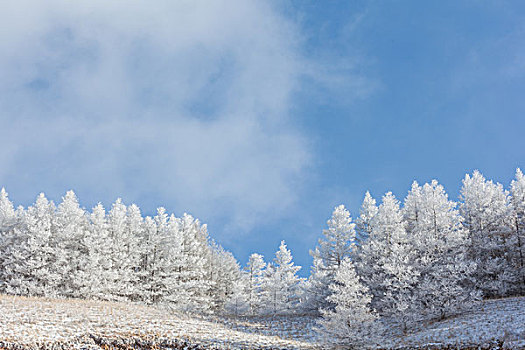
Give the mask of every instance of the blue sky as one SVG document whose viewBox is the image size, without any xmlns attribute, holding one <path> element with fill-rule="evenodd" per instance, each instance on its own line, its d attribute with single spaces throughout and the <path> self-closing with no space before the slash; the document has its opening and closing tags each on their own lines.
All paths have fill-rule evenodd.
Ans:
<svg viewBox="0 0 525 350">
<path fill-rule="evenodd" d="M 294 1 L 278 2 L 254 1 L 154 1 L 74 2 L 26 0 L 3 4 L 0 13 L 0 127 L 4 132 L 0 140 L 0 186 L 5 186 L 15 204 L 30 205 L 41 190 L 57 202 L 67 189 L 74 189 L 87 209 L 100 201 L 108 208 L 117 197 L 139 204 L 145 214 L 152 214 L 160 204 L 180 216 L 186 210 L 209 224 L 210 234 L 245 263 L 250 252 L 259 251 L 269 259 L 284 238 L 305 274 L 311 261 L 307 250 L 313 248 L 334 206 L 343 202 L 355 217 L 366 189 L 377 199 L 389 189 L 402 199 L 413 180 L 425 182 L 435 178 L 444 184 L 452 198 L 457 198 L 462 176 L 478 168 L 488 177 L 508 185 L 517 167 L 525 167 L 525 5 L 519 1 L 397 1 Z"/>
</svg>

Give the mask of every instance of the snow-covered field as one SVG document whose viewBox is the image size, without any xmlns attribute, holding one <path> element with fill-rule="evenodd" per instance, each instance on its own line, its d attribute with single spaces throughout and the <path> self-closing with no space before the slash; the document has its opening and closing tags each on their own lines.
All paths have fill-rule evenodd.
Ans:
<svg viewBox="0 0 525 350">
<path fill-rule="evenodd" d="M 440 347 L 454 349 L 473 345 L 484 346 L 480 349 L 499 348 L 488 346 L 492 344 L 499 344 L 508 349 L 525 349 L 525 297 L 482 301 L 477 303 L 470 311 L 458 316 L 425 325 L 418 330 L 405 336 L 398 337 L 389 345 L 394 348 L 412 347 L 428 345 L 436 348 Z"/>
<path fill-rule="evenodd" d="M 93 301 L 71 300 L 60 300 L 6 296 L 0 296 L 0 349 L 23 345 L 29 348 L 45 344 L 47 348 L 61 346 L 65 348 L 101 348 L 106 343 L 112 344 L 114 348 L 126 348 L 123 343 L 148 345 L 141 348 L 148 348 L 155 343 L 161 348 L 245 349 L 311 349 L 317 347 L 311 342 L 313 332 L 309 331 L 312 320 L 308 318 L 292 318 L 288 320 L 283 318 L 251 320 L 247 318 L 235 322 L 231 319 L 212 318 L 208 320 L 199 319 L 155 308 L 132 304 Z"/>
<path fill-rule="evenodd" d="M 146 306 L 121 303 L 0 296 L 0 348 L 39 348 L 42 344 L 46 348 L 103 348 L 108 344 L 109 348 L 172 349 L 320 349 L 313 327 L 315 320 L 309 317 L 243 318 L 217 318 L 201 319 Z M 412 334 L 397 337 L 390 342 L 385 342 L 382 347 L 405 348 L 437 348 L 452 345 L 455 350 L 459 345 L 490 344 L 497 340 L 509 349 L 525 349 L 525 297 L 486 301 L 478 303 L 469 313 L 425 326 Z"/>
</svg>

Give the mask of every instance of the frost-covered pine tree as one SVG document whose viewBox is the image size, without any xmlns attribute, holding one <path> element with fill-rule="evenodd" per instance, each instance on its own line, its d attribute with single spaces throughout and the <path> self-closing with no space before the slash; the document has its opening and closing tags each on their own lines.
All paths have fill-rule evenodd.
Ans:
<svg viewBox="0 0 525 350">
<path fill-rule="evenodd" d="M 262 291 L 261 296 L 264 307 L 263 313 L 276 315 L 277 314 L 285 315 L 295 313 L 297 307 L 300 299 L 300 288 L 301 278 L 297 276 L 297 272 L 302 268 L 294 265 L 292 255 L 288 249 L 284 241 L 282 241 L 274 259 L 274 264 L 268 264 L 265 272 L 265 276 L 262 285 Z"/>
<path fill-rule="evenodd" d="M 106 211 L 102 204 L 98 203 L 92 210 L 90 217 L 89 233 L 86 238 L 86 242 L 89 248 L 89 267 L 91 284 L 89 292 L 89 296 L 96 299 L 105 300 L 109 300 L 113 299 L 112 294 L 114 281 L 118 279 L 117 272 L 113 268 L 111 256 L 112 252 L 112 246 L 113 242 L 110 237 L 110 233 L 106 216 Z"/>
<path fill-rule="evenodd" d="M 181 299 L 180 308 L 184 311 L 203 313 L 207 313 L 212 311 L 212 301 L 211 260 L 211 250 L 208 241 L 207 225 L 201 225 L 199 221 L 188 214 L 184 214 L 180 221 L 180 226 L 183 240 L 182 251 L 183 266 L 180 273 L 181 292 L 185 294 Z"/>
<path fill-rule="evenodd" d="M 157 304 L 159 303 L 168 304 L 175 309 L 180 302 L 181 293 L 180 288 L 180 271 L 183 267 L 182 258 L 182 233 L 180 229 L 180 221 L 172 214 L 169 218 L 164 208 L 161 207 L 157 209 L 157 214 L 154 218 L 146 217 L 143 223 L 142 240 L 140 243 L 140 263 L 137 273 L 140 284 L 140 299 L 149 304 Z"/>
<path fill-rule="evenodd" d="M 374 227 L 371 234 L 371 244 L 375 249 L 367 244 L 368 252 L 374 252 L 373 259 L 367 256 L 366 262 L 372 265 L 367 271 L 373 275 L 364 275 L 363 278 L 373 291 L 374 299 L 372 305 L 381 315 L 391 318 L 400 323 L 403 329 L 407 328 L 418 311 L 415 289 L 419 281 L 419 271 L 412 264 L 415 259 L 412 243 L 407 233 L 399 202 L 392 193 L 388 192 L 383 196 L 381 204 L 375 218 Z"/>
<path fill-rule="evenodd" d="M 376 204 L 376 200 L 371 196 L 369 191 L 367 191 L 363 200 L 360 210 L 360 216 L 356 220 L 356 240 L 360 245 L 365 242 L 370 235 L 373 229 L 373 220 L 379 210 Z"/>
<path fill-rule="evenodd" d="M 14 230 L 17 223 L 17 216 L 13 204 L 9 199 L 8 194 L 3 187 L 0 191 L 0 292 L 5 292 L 7 287 L 6 283 L 9 279 L 6 269 L 10 264 L 5 260 L 11 252 L 13 240 Z"/>
<path fill-rule="evenodd" d="M 261 302 L 260 297 L 262 280 L 264 275 L 264 271 L 266 264 L 262 255 L 255 253 L 250 255 L 247 265 L 245 269 L 246 274 L 247 301 L 248 303 L 249 313 L 253 315 L 259 312 L 261 306 Z"/>
<path fill-rule="evenodd" d="M 156 247 L 157 262 L 155 266 L 156 268 L 156 283 L 160 288 L 161 301 L 172 305 L 176 308 L 180 306 L 181 286 L 181 271 L 184 267 L 183 254 L 183 238 L 180 226 L 180 220 L 172 214 L 170 216 L 165 229 L 158 229 L 163 227 L 160 220 L 156 219 L 158 232 L 161 239 L 158 243 L 164 242 L 161 245 Z M 162 213 L 162 209 L 158 213 L 158 215 Z"/>
<path fill-rule="evenodd" d="M 515 245 L 512 238 L 509 218 L 510 208 L 508 194 L 500 184 L 495 184 L 491 181 L 486 180 L 480 172 L 476 170 L 471 177 L 468 173 L 463 180 L 460 198 L 460 212 L 463 218 L 463 223 L 468 232 L 469 241 L 469 252 L 470 258 L 477 262 L 477 268 L 475 276 L 477 287 L 481 289 L 484 295 L 490 297 L 507 295 L 514 287 L 519 279 L 518 274 L 512 263 L 512 253 Z"/>
<path fill-rule="evenodd" d="M 518 269 L 521 285 L 521 295 L 525 294 L 525 177 L 522 171 L 518 168 L 516 171 L 516 175 L 511 184 L 511 224 L 516 249 L 513 255 L 514 265 Z"/>
<path fill-rule="evenodd" d="M 323 260 L 319 258 L 320 254 L 318 248 L 316 248 L 312 255 L 314 255 L 313 264 L 311 268 L 310 275 L 303 285 L 304 291 L 302 294 L 301 306 L 301 313 L 317 315 L 320 313 L 320 308 L 324 305 L 328 305 L 327 297 L 329 296 L 330 290 L 326 287 L 333 282 L 334 275 L 332 270 L 328 269 L 324 266 Z"/>
<path fill-rule="evenodd" d="M 250 311 L 250 305 L 248 301 L 248 274 L 244 272 L 238 276 L 238 278 L 230 282 L 231 286 L 231 293 L 228 295 L 224 305 L 224 309 L 227 314 L 238 316 L 248 314 Z"/>
<path fill-rule="evenodd" d="M 17 223 L 17 216 L 13 204 L 9 199 L 8 194 L 3 187 L 0 191 L 0 291 L 4 291 L 6 286 L 4 282 L 6 281 L 5 270 L 1 267 L 5 266 L 5 258 L 9 253 L 11 240 L 13 239 L 13 230 Z"/>
<path fill-rule="evenodd" d="M 331 219 L 327 221 L 328 229 L 323 230 L 323 238 L 318 240 L 318 247 L 314 250 L 310 252 L 314 260 L 312 272 L 309 281 L 306 285 L 307 290 L 305 291 L 306 303 L 305 308 L 312 310 L 317 310 L 328 307 L 327 297 L 330 292 L 325 286 L 333 282 L 335 273 L 341 264 L 344 258 L 350 255 L 355 246 L 356 235 L 355 226 L 349 212 L 343 205 L 339 205 L 334 210 Z"/>
<path fill-rule="evenodd" d="M 140 258 L 139 244 L 143 234 L 144 224 L 140 209 L 136 204 L 132 204 L 127 208 L 126 217 L 126 228 L 124 232 L 125 234 L 121 241 L 123 257 L 123 262 L 121 265 L 121 270 L 120 279 L 123 286 L 126 286 L 126 289 L 121 290 L 122 295 L 129 300 L 136 301 L 140 300 L 139 272 Z"/>
<path fill-rule="evenodd" d="M 53 244 L 55 248 L 56 258 L 52 265 L 53 273 L 58 274 L 61 278 L 57 285 L 57 289 L 61 295 L 68 297 L 83 297 L 82 293 L 86 288 L 86 277 L 89 273 L 86 270 L 89 265 L 88 259 L 89 257 L 88 248 L 85 244 L 85 238 L 88 228 L 88 221 L 86 213 L 79 205 L 78 199 L 73 191 L 68 191 L 59 205 L 57 209 L 53 224 L 56 231 Z"/>
<path fill-rule="evenodd" d="M 458 312 L 480 298 L 480 294 L 474 287 L 474 273 L 477 265 L 468 258 L 467 251 L 468 247 L 467 232 L 461 224 L 462 219 L 456 207 L 456 203 L 450 201 L 442 186 L 434 180 L 421 187 L 415 182 L 405 200 L 404 215 L 407 224 L 409 239 L 413 246 L 415 258 L 412 264 L 419 276 L 419 282 L 414 292 L 419 303 L 422 316 L 428 318 L 442 318 Z"/>
<path fill-rule="evenodd" d="M 349 212 L 343 205 L 340 205 L 335 208 L 331 218 L 327 223 L 328 225 L 328 229 L 323 230 L 324 239 L 319 239 L 319 256 L 327 268 L 335 271 L 341 264 L 344 258 L 349 256 L 355 244 L 355 236 L 356 238 L 355 226 Z"/>
<path fill-rule="evenodd" d="M 221 246 L 212 240 L 210 245 L 211 251 L 210 261 L 211 287 L 210 289 L 212 301 L 212 308 L 215 313 L 224 310 L 227 301 L 234 292 L 233 283 L 241 278 L 241 271 L 240 266 L 233 254 L 227 251 Z"/>
<path fill-rule="evenodd" d="M 21 218 L 20 223 L 15 229 L 17 238 L 12 244 L 12 249 L 15 254 L 11 254 L 7 257 L 10 262 L 8 269 L 10 276 L 10 280 L 7 292 L 11 294 L 35 296 L 56 296 L 56 284 L 60 277 L 56 273 L 52 268 L 53 263 L 56 259 L 55 251 L 52 245 L 54 231 L 53 226 L 53 219 L 55 208 L 53 202 L 48 201 L 42 192 L 37 198 L 35 204 L 27 209 L 23 214 Z"/>
<path fill-rule="evenodd" d="M 368 240 L 360 247 L 357 258 L 356 268 L 363 282 L 369 289 L 373 296 L 372 307 L 381 314 L 389 316 L 400 315 L 396 310 L 396 297 L 400 297 L 401 290 L 396 290 L 395 285 L 401 287 L 401 279 L 413 278 L 412 274 L 405 275 L 410 268 L 407 255 L 410 250 L 407 242 L 405 225 L 398 201 L 392 193 L 388 192 L 382 197 L 382 202 L 372 220 Z"/>
<path fill-rule="evenodd" d="M 367 259 L 367 255 L 363 254 L 362 250 L 369 240 L 373 230 L 374 224 L 378 209 L 375 199 L 371 196 L 369 191 L 367 191 L 363 200 L 360 210 L 360 215 L 356 220 L 356 244 L 355 248 L 352 252 L 352 259 L 359 275 L 361 276 L 364 274 L 370 275 L 370 271 L 360 271 L 360 267 L 367 268 L 374 262 L 369 259 L 375 259 L 375 257 L 371 257 L 365 262 L 361 263 L 360 259 Z"/>
<path fill-rule="evenodd" d="M 9 229 L 16 224 L 16 217 L 15 210 L 13 204 L 9 199 L 8 194 L 4 187 L 0 191 L 0 233 L 3 233 Z"/>
<path fill-rule="evenodd" d="M 127 279 L 128 273 L 126 270 L 128 266 L 126 262 L 127 242 L 127 207 L 123 204 L 121 199 L 119 197 L 112 206 L 107 215 L 107 219 L 110 241 L 110 253 L 109 258 L 112 272 L 111 276 L 115 278 L 108 282 L 109 289 L 107 294 L 114 300 L 126 300 L 128 295 L 129 288 Z"/>
<path fill-rule="evenodd" d="M 342 344 L 356 347 L 368 342 L 375 337 L 374 321 L 377 317 L 369 307 L 372 297 L 368 292 L 368 288 L 361 283 L 357 275 L 352 262 L 349 258 L 345 258 L 335 275 L 334 282 L 327 287 L 331 290 L 329 301 L 335 305 L 335 309 L 322 309 L 322 318 L 319 322 L 327 342 L 331 343 Z"/>
<path fill-rule="evenodd" d="M 164 286 L 163 280 L 165 267 L 165 259 L 163 255 L 164 248 L 167 243 L 167 237 L 163 234 L 166 230 L 162 228 L 159 230 L 155 219 L 147 215 L 144 221 L 143 237 L 140 246 L 140 252 L 141 256 L 140 269 L 138 272 L 141 290 L 141 300 L 148 304 L 154 304 L 162 299 Z M 162 217 L 161 222 L 161 227 L 166 227 L 167 223 L 167 216 L 164 212 L 159 212 L 159 207 L 157 217 Z"/>
</svg>

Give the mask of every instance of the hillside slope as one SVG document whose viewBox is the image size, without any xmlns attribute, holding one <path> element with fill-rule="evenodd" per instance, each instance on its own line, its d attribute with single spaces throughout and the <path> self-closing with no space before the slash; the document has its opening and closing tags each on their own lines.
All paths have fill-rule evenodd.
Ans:
<svg viewBox="0 0 525 350">
<path fill-rule="evenodd" d="M 447 349 L 462 349 L 466 348 L 497 349 L 501 347 L 509 349 L 525 349 L 525 297 L 518 297 L 483 301 L 475 304 L 468 312 L 445 320 L 424 325 L 419 329 L 414 331 L 407 335 L 394 338 L 387 346 L 396 349 L 410 348 Z"/>
<path fill-rule="evenodd" d="M 0 295 L 0 349 L 69 349 L 73 348 L 82 349 L 231 349 L 317 349 L 322 348 L 312 328 L 316 320 L 308 317 L 251 318 L 233 319 L 213 317 L 206 320 L 160 309 L 140 305 L 110 302 L 16 297 Z M 390 341 L 385 341 L 379 348 L 408 349 L 472 349 L 476 348 L 487 349 L 525 349 L 525 297 L 485 301 L 478 303 L 468 313 L 442 321 L 425 325 L 408 335 L 395 337 Z"/>
<path fill-rule="evenodd" d="M 307 335 L 304 331 L 308 319 L 300 322 L 289 322 L 279 319 L 270 322 L 238 321 L 234 323 L 225 319 L 215 319 L 205 320 L 146 306 L 131 304 L 108 302 L 17 297 L 2 295 L 0 299 L 0 348 L 72 348 L 99 348 L 108 345 L 113 348 L 127 348 L 126 343 L 141 349 L 157 348 L 226 349 L 238 348 L 249 349 L 310 349 L 316 347 L 312 343 L 302 340 L 302 336 Z"/>
</svg>

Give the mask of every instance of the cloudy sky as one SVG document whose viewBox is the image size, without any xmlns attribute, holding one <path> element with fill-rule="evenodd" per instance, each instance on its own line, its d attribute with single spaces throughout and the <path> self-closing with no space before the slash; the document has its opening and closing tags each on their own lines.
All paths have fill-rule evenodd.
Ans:
<svg viewBox="0 0 525 350">
<path fill-rule="evenodd" d="M 464 174 L 478 168 L 488 177 L 507 185 L 517 167 L 525 167 L 525 5 L 520 1 L 448 1 L 432 2 L 334 1 L 108 1 L 23 0 L 0 2 L 0 186 L 5 186 L 14 202 L 26 206 L 42 191 L 58 202 L 67 189 L 75 190 L 83 206 L 90 208 L 100 201 L 108 208 L 117 197 L 140 206 L 145 214 L 153 214 L 159 205 L 179 215 L 186 211 L 208 223 L 211 234 L 244 263 L 253 250 L 270 257 L 284 238 L 301 266 L 309 266 L 308 249 L 314 246 L 334 206 L 343 202 L 355 216 L 367 188 L 377 198 L 389 189 L 402 199 L 414 179 L 423 182 L 437 178 L 455 199 Z"/>
</svg>

